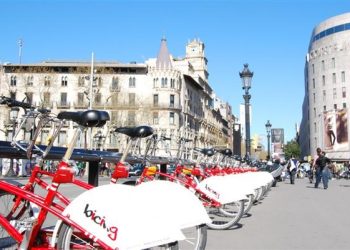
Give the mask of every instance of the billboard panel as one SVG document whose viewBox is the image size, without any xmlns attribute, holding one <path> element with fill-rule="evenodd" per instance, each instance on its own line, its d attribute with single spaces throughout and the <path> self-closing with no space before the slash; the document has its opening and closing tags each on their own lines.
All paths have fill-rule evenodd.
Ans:
<svg viewBox="0 0 350 250">
<path fill-rule="evenodd" d="M 346 150 L 349 148 L 348 129 L 348 114 L 347 109 L 336 110 L 328 111 L 324 112 L 323 117 L 324 131 L 323 136 L 324 134 L 324 142 L 325 150 L 329 151 L 333 151 Z"/>
<path fill-rule="evenodd" d="M 279 143 L 284 144 L 284 129 L 271 129 L 271 142 L 274 143 Z"/>
</svg>

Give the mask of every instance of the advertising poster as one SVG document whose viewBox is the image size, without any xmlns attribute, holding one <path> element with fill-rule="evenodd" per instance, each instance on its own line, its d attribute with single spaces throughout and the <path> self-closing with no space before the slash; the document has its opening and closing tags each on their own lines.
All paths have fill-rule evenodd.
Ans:
<svg viewBox="0 0 350 250">
<path fill-rule="evenodd" d="M 328 111 L 324 112 L 324 140 L 325 150 L 330 151 L 346 150 L 349 148 L 348 133 L 348 113 L 347 109 L 341 109 L 334 111 Z"/>
<path fill-rule="evenodd" d="M 273 145 L 273 152 L 278 153 L 282 153 L 283 151 L 283 147 L 282 147 L 284 143 L 284 130 L 282 129 L 271 129 L 271 141 Z"/>
</svg>

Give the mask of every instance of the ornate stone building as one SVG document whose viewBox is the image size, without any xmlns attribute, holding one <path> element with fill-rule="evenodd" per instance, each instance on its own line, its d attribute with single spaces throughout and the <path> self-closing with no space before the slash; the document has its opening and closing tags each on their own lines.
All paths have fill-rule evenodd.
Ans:
<svg viewBox="0 0 350 250">
<path fill-rule="evenodd" d="M 232 149 L 232 128 L 233 118 L 230 105 L 215 97 L 215 93 L 209 84 L 208 77 L 207 60 L 204 53 L 204 44 L 198 40 L 193 40 L 186 45 L 186 56 L 182 58 L 173 58 L 168 50 L 166 40 L 162 38 L 159 52 L 157 58 L 152 58 L 143 63 L 95 62 L 93 66 L 94 71 L 92 89 L 90 85 L 90 77 L 91 65 L 87 62 L 67 62 L 49 61 L 36 64 L 6 64 L 1 66 L 0 81 L 0 95 L 11 96 L 19 100 L 26 98 L 35 105 L 50 108 L 54 114 L 64 110 L 84 110 L 89 108 L 106 110 L 110 113 L 111 121 L 100 131 L 94 129 L 92 136 L 98 133 L 103 135 L 103 141 L 95 141 L 91 146 L 95 148 L 99 147 L 110 150 L 122 150 L 126 141 L 123 136 L 113 132 L 117 126 L 151 125 L 157 132 L 173 138 L 167 147 L 171 149 L 174 156 L 177 146 L 177 138 L 184 137 L 193 140 L 187 143 L 186 148 L 220 146 L 226 146 Z M 9 139 L 12 129 L 9 119 L 9 109 L 5 107 L 0 107 L 1 114 L 0 127 L 4 129 L 4 133 L 0 133 L 0 140 Z M 64 145 L 72 134 L 73 124 L 67 122 L 55 145 Z M 89 142 L 86 135 L 80 141 L 78 147 L 90 147 Z M 50 132 L 49 126 L 41 136 L 40 143 L 45 143 Z M 29 132 L 23 132 L 23 139 L 29 139 Z M 93 101 L 88 99 L 92 90 Z"/>
</svg>

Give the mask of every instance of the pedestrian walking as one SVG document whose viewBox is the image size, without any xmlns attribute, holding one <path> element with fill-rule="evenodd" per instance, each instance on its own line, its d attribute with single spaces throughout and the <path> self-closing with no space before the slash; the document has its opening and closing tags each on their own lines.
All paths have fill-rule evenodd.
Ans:
<svg viewBox="0 0 350 250">
<path fill-rule="evenodd" d="M 329 170 L 327 166 L 329 163 L 330 165 L 330 159 L 325 156 L 325 152 L 322 152 L 321 148 L 317 148 L 317 153 L 318 157 L 315 163 L 316 171 L 316 177 L 315 188 L 318 188 L 318 186 L 322 178 L 322 181 L 324 189 L 327 189 L 328 187 L 329 175 Z"/>
<path fill-rule="evenodd" d="M 288 163 L 287 167 L 290 178 L 290 183 L 293 184 L 295 183 L 295 176 L 297 171 L 298 161 L 293 157 L 295 156 L 292 156 Z"/>
</svg>

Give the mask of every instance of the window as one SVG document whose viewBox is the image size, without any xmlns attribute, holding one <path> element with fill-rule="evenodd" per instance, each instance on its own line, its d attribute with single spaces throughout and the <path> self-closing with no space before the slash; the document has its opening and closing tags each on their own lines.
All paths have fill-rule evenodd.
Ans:
<svg viewBox="0 0 350 250">
<path fill-rule="evenodd" d="M 175 87 L 175 79 L 171 79 L 170 86 L 173 90 Z"/>
<path fill-rule="evenodd" d="M 314 123 L 314 131 L 316 134 L 317 130 L 317 125 L 315 121 Z"/>
<path fill-rule="evenodd" d="M 61 86 L 66 87 L 67 85 L 67 76 L 62 76 L 61 81 Z"/>
<path fill-rule="evenodd" d="M 136 86 L 136 78 L 134 77 L 130 77 L 129 80 L 129 87 L 131 88 L 135 88 Z"/>
<path fill-rule="evenodd" d="M 346 103 L 343 103 L 343 108 L 346 108 Z"/>
<path fill-rule="evenodd" d="M 135 104 L 135 93 L 129 93 L 129 105 L 134 106 Z"/>
<path fill-rule="evenodd" d="M 78 81 L 78 85 L 79 87 L 83 87 L 85 83 L 85 79 L 84 76 L 79 76 Z"/>
<path fill-rule="evenodd" d="M 101 93 L 96 93 L 94 98 L 95 104 L 100 105 L 101 105 L 101 102 L 102 98 Z"/>
<path fill-rule="evenodd" d="M 84 104 L 84 93 L 78 93 L 78 105 L 81 106 Z"/>
<path fill-rule="evenodd" d="M 51 83 L 51 77 L 50 76 L 46 76 L 44 79 L 44 86 L 46 87 L 50 87 Z"/>
<path fill-rule="evenodd" d="M 174 121 L 175 123 L 174 118 L 174 114 L 175 116 L 174 112 L 170 112 L 169 115 L 169 124 L 174 125 Z"/>
<path fill-rule="evenodd" d="M 334 110 L 337 110 L 337 104 L 334 104 Z"/>
<path fill-rule="evenodd" d="M 162 78 L 161 81 L 161 86 L 162 88 L 166 88 L 167 86 L 167 78 Z"/>
<path fill-rule="evenodd" d="M 325 64 L 324 60 L 322 60 L 321 65 L 322 71 L 326 70 L 325 69 Z"/>
<path fill-rule="evenodd" d="M 32 103 L 33 101 L 33 92 L 26 92 L 25 95 L 27 99 L 26 101 L 29 103 Z"/>
<path fill-rule="evenodd" d="M 346 87 L 342 87 L 342 97 L 345 98 L 346 98 Z"/>
<path fill-rule="evenodd" d="M 326 90 L 323 90 L 323 101 L 326 101 Z"/>
<path fill-rule="evenodd" d="M 158 125 L 159 123 L 159 116 L 158 112 L 154 112 L 153 115 L 153 123 L 154 125 Z"/>
<path fill-rule="evenodd" d="M 118 105 L 118 95 L 112 95 L 111 99 L 111 103 L 113 107 L 114 106 Z"/>
<path fill-rule="evenodd" d="M 154 94 L 153 97 L 153 104 L 154 106 L 158 106 L 159 102 L 158 104 L 159 98 L 158 94 Z"/>
<path fill-rule="evenodd" d="M 170 95 L 170 107 L 173 108 L 174 108 L 175 98 L 175 96 L 174 95 Z"/>
<path fill-rule="evenodd" d="M 323 75 L 322 78 L 322 85 L 325 86 L 326 82 L 325 75 Z"/>
<path fill-rule="evenodd" d="M 11 86 L 16 86 L 17 80 L 16 76 L 11 76 L 10 85 Z"/>
<path fill-rule="evenodd" d="M 156 88 L 158 87 L 158 83 L 159 79 L 158 78 L 154 78 L 153 81 L 153 87 Z"/>
<path fill-rule="evenodd" d="M 341 81 L 344 82 L 345 82 L 345 71 L 342 71 L 341 74 Z"/>
<path fill-rule="evenodd" d="M 336 99 L 337 97 L 337 93 L 336 88 L 333 88 L 333 99 Z"/>
<path fill-rule="evenodd" d="M 111 84 L 112 90 L 117 90 L 118 88 L 119 82 L 119 78 L 117 77 L 113 77 L 112 79 L 112 83 Z"/>
<path fill-rule="evenodd" d="M 331 65 L 332 63 L 332 68 L 335 68 L 335 58 L 332 58 Z"/>
<path fill-rule="evenodd" d="M 10 95 L 11 100 L 12 99 L 16 99 L 16 92 L 12 92 L 11 90 Z"/>
<path fill-rule="evenodd" d="M 95 80 L 97 80 L 97 83 L 98 87 L 102 87 L 103 81 L 104 80 L 100 77 L 99 77 Z"/>
<path fill-rule="evenodd" d="M 316 117 L 316 108 L 312 109 L 314 110 L 314 117 Z"/>
<path fill-rule="evenodd" d="M 315 72 L 315 68 L 313 63 L 312 65 L 312 72 L 314 75 Z"/>
<path fill-rule="evenodd" d="M 323 109 L 323 111 L 326 111 L 326 106 L 324 104 Z"/>
<path fill-rule="evenodd" d="M 27 81 L 27 86 L 33 86 L 33 76 L 28 76 Z"/>
<path fill-rule="evenodd" d="M 67 93 L 61 93 L 60 100 L 61 107 L 62 106 L 67 106 Z"/>
<path fill-rule="evenodd" d="M 312 79 L 313 87 L 314 90 L 315 88 L 315 79 Z"/>
<path fill-rule="evenodd" d="M 135 125 L 135 111 L 128 111 L 128 125 L 130 126 Z"/>
<path fill-rule="evenodd" d="M 336 82 L 336 73 L 333 73 L 332 76 L 332 81 L 334 85 Z"/>
<path fill-rule="evenodd" d="M 43 99 L 44 105 L 46 106 L 50 106 L 51 99 L 50 96 L 50 92 L 44 92 Z"/>
</svg>

